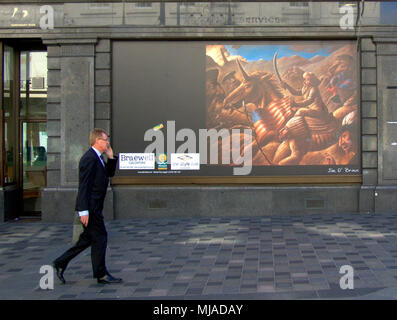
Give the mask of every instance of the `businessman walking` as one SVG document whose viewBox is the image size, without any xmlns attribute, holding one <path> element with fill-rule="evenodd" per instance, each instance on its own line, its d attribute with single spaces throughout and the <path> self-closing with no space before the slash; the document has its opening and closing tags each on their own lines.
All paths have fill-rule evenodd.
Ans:
<svg viewBox="0 0 397 320">
<path fill-rule="evenodd" d="M 117 157 L 113 155 L 113 151 L 110 145 L 107 133 L 101 129 L 94 129 L 90 134 L 89 140 L 91 147 L 81 158 L 79 164 L 79 184 L 75 210 L 79 213 L 80 219 L 84 230 L 80 236 L 76 244 L 55 260 L 53 262 L 53 267 L 55 268 L 57 276 L 62 283 L 66 282 L 63 276 L 69 262 L 81 252 L 91 245 L 91 256 L 93 272 L 93 277 L 96 278 L 98 283 L 108 284 L 113 283 L 120 283 L 122 279 L 113 277 L 106 268 L 105 259 L 107 243 L 107 233 L 102 212 L 107 189 L 109 182 L 109 177 L 114 176 L 117 162 Z M 104 152 L 107 156 L 108 160 L 105 162 L 102 155 Z"/>
</svg>

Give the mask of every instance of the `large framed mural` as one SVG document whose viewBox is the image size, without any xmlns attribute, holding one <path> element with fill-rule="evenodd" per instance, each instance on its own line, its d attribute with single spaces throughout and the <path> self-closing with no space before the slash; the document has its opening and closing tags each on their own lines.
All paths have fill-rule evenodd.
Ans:
<svg viewBox="0 0 397 320">
<path fill-rule="evenodd" d="M 359 107 L 359 94 L 357 48 L 355 41 L 289 41 L 267 42 L 246 41 L 242 42 L 115 42 L 113 50 L 113 117 L 112 130 L 114 147 L 124 158 L 116 175 L 123 177 L 233 177 L 238 176 L 253 177 L 276 177 L 300 177 L 321 176 L 357 176 L 361 174 Z M 145 162 L 140 168 L 133 160 L 146 155 Z"/>
</svg>

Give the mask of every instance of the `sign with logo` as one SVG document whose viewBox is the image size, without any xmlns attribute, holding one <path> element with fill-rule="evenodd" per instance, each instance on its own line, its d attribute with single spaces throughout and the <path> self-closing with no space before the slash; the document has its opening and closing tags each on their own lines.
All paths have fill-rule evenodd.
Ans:
<svg viewBox="0 0 397 320">
<path fill-rule="evenodd" d="M 171 170 L 200 170 L 200 154 L 198 153 L 173 153 L 175 154 L 171 154 Z"/>
<path fill-rule="evenodd" d="M 120 153 L 119 158 L 119 169 L 122 170 L 143 170 L 148 169 L 152 170 L 155 169 L 155 157 L 154 153 Z"/>
<path fill-rule="evenodd" d="M 158 170 L 167 170 L 168 168 L 167 155 L 165 154 L 159 154 L 158 159 Z"/>
</svg>

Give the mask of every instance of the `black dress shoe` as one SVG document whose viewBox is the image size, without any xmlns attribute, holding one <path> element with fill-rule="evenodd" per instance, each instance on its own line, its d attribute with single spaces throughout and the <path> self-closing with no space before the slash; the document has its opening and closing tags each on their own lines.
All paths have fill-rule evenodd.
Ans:
<svg viewBox="0 0 397 320">
<path fill-rule="evenodd" d="M 112 284 L 121 283 L 122 281 L 122 279 L 120 278 L 116 278 L 109 274 L 108 274 L 101 278 L 97 278 L 97 282 L 101 284 Z"/>
<path fill-rule="evenodd" d="M 56 274 L 58 278 L 61 282 L 63 284 L 67 283 L 66 282 L 64 278 L 63 274 L 65 270 L 65 269 L 58 267 L 54 262 L 52 265 L 55 270 L 56 270 Z"/>
</svg>

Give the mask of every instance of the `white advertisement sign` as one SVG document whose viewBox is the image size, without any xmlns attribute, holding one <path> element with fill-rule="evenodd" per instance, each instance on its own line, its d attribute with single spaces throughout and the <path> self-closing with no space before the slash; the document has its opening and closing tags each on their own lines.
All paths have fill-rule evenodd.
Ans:
<svg viewBox="0 0 397 320">
<path fill-rule="evenodd" d="M 175 153 L 171 154 L 171 170 L 200 170 L 200 154 L 198 153 Z"/>
<path fill-rule="evenodd" d="M 119 156 L 119 169 L 122 170 L 127 170 L 125 169 L 134 170 L 151 170 L 155 169 L 155 154 L 153 153 L 120 153 Z"/>
</svg>

